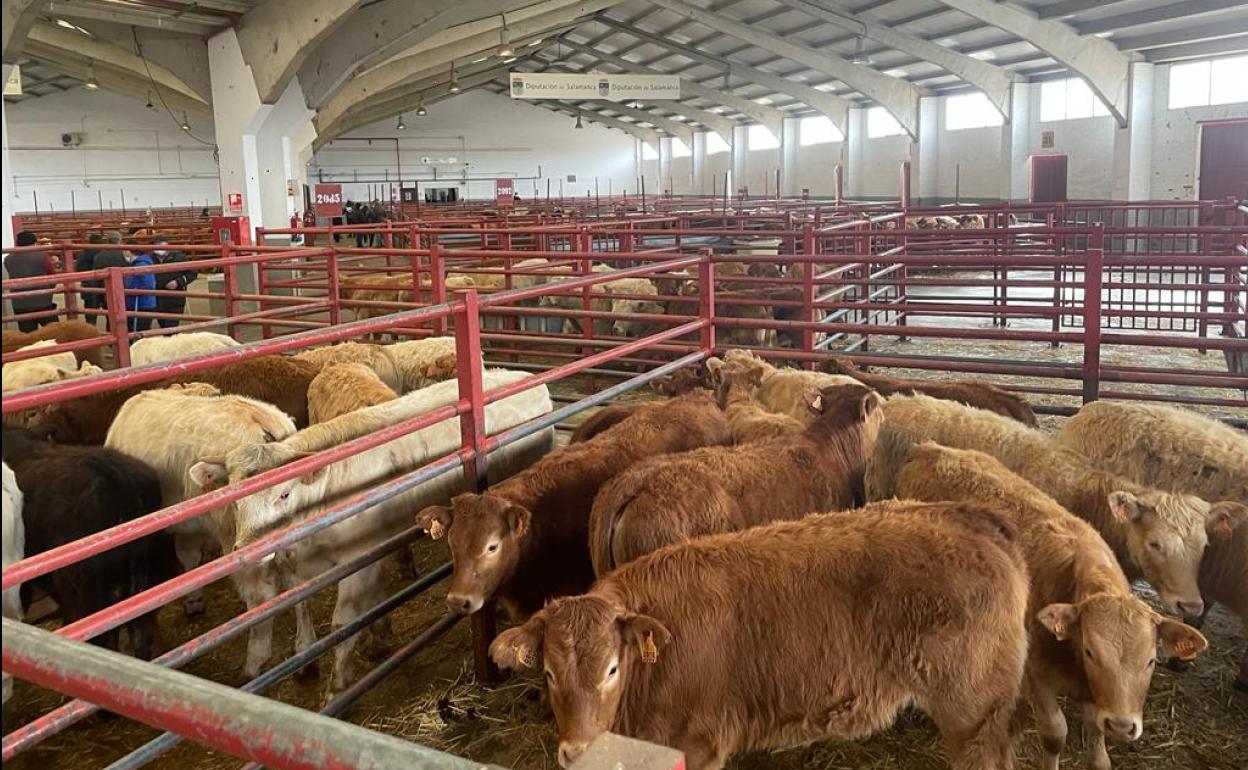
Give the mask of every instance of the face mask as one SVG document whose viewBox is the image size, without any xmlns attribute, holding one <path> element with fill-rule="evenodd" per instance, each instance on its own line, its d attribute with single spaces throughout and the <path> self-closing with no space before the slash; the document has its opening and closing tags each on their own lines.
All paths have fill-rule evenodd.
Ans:
<svg viewBox="0 0 1248 770">
<path fill-rule="evenodd" d="M 163 256 L 167 254 L 168 253 L 167 251 L 162 249 L 154 250 L 154 254 L 158 256 Z"/>
</svg>

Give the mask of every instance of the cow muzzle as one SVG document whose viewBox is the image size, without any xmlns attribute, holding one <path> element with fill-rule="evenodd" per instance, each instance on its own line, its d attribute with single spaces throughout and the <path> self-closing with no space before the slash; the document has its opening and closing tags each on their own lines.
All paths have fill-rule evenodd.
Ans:
<svg viewBox="0 0 1248 770">
<path fill-rule="evenodd" d="M 558 761 L 561 767 L 568 768 L 578 759 L 582 756 L 588 747 L 588 743 L 582 742 L 561 742 L 559 746 L 558 755 Z"/>
<path fill-rule="evenodd" d="M 1143 733 L 1142 717 L 1138 715 L 1123 716 L 1103 712 L 1098 715 L 1099 725 L 1106 735 L 1114 739 L 1125 742 L 1133 741 L 1139 738 Z"/>
<path fill-rule="evenodd" d="M 446 602 L 449 609 L 453 612 L 465 615 L 470 615 L 480 610 L 484 603 L 483 598 L 479 596 L 465 593 L 455 592 L 451 592 L 447 594 Z"/>
</svg>

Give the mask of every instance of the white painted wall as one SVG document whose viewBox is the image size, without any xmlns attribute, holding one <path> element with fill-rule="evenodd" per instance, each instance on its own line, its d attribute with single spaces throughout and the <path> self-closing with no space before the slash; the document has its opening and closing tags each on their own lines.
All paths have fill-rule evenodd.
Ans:
<svg viewBox="0 0 1248 770">
<path fill-rule="evenodd" d="M 1199 164 L 1199 121 L 1248 117 L 1248 103 L 1185 108 L 1170 110 L 1167 105 L 1170 65 L 1157 66 L 1154 75 L 1155 86 L 1152 159 L 1153 172 L 1149 197 L 1160 200 L 1196 199 L 1198 193 L 1197 176 Z"/>
<path fill-rule="evenodd" d="M 845 164 L 844 154 L 845 142 L 834 142 L 797 148 L 796 177 L 796 187 L 799 194 L 802 189 L 809 189 L 812 196 L 829 195 L 834 194 L 834 169 L 837 164 Z"/>
<path fill-rule="evenodd" d="M 211 147 L 195 143 L 158 104 L 156 110 L 145 109 L 143 101 L 111 92 L 77 89 L 7 105 L 5 111 L 15 192 L 14 209 L 20 212 L 34 210 L 36 190 L 39 210 L 97 209 L 101 200 L 105 209 L 123 207 L 134 210 L 147 207 L 220 205 L 217 165 Z M 213 142 L 212 126 L 205 120 L 192 120 L 193 135 L 208 142 Z M 61 147 L 60 135 L 64 133 L 81 133 L 84 143 L 74 148 Z"/>
<path fill-rule="evenodd" d="M 910 159 L 910 139 L 907 135 L 865 139 L 862 171 L 862 178 L 856 186 L 856 195 L 866 198 L 886 198 L 895 199 L 900 193 L 900 162 L 909 159 L 917 164 L 917 158 Z M 829 189 L 818 191 L 820 195 L 832 194 L 830 176 L 827 183 Z"/>
<path fill-rule="evenodd" d="M 625 189 L 634 194 L 638 183 L 633 136 L 586 121 L 583 129 L 575 130 L 573 117 L 478 89 L 430 106 L 426 116 L 405 115 L 406 131 L 396 131 L 397 119 L 388 119 L 348 133 L 347 138 L 385 137 L 385 142 L 332 142 L 315 153 L 308 174 L 309 183 L 315 183 L 322 171 L 326 181 L 343 182 L 345 197 L 365 199 L 368 185 L 351 181 L 356 174 L 360 179 L 397 180 L 400 161 L 404 180 L 419 179 L 422 188 L 433 183 L 434 171 L 446 186 L 459 186 L 461 198 L 480 199 L 493 198 L 495 177 L 519 177 L 515 188 L 522 198 L 546 195 L 546 180 L 551 179 L 551 195 L 558 195 L 561 180 L 565 197 L 593 194 L 596 177 L 601 195 L 606 195 L 609 187 L 617 193 Z M 421 159 L 444 160 L 454 157 L 455 163 L 423 163 Z M 393 138 L 398 137 L 399 153 L 397 159 Z M 484 181 L 459 182 L 465 177 Z M 567 180 L 569 174 L 576 176 L 575 183 Z"/>
</svg>

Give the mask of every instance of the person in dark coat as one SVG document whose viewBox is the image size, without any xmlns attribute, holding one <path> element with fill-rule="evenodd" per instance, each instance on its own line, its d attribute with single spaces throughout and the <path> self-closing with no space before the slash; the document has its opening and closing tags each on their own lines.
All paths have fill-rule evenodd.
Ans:
<svg viewBox="0 0 1248 770">
<path fill-rule="evenodd" d="M 99 249 L 94 254 L 90 269 L 95 270 L 101 270 L 114 267 L 121 268 L 127 267 L 129 263 L 125 253 L 120 247 L 122 237 L 119 231 L 110 231 L 103 235 L 105 248 Z M 108 299 L 107 294 L 100 294 L 100 307 L 106 310 L 108 306 Z M 111 329 L 111 325 L 106 314 L 105 321 L 106 327 Z M 101 281 L 101 287 L 105 283 Z"/>
<path fill-rule="evenodd" d="M 98 248 L 89 248 L 81 251 L 78 255 L 76 261 L 76 271 L 88 271 L 93 269 L 95 255 L 101 250 Z M 81 293 L 83 307 L 88 310 L 104 308 L 104 293 Z M 105 242 L 102 233 L 93 232 L 88 235 L 88 243 L 98 246 Z M 102 289 L 104 284 L 103 280 L 92 280 L 82 282 L 83 288 L 89 288 Z M 97 317 L 96 313 L 86 312 L 85 317 L 86 322 L 95 325 Z"/>
<path fill-rule="evenodd" d="M 8 272 L 10 278 L 16 279 L 47 275 L 53 272 L 54 264 L 45 251 L 32 251 L 9 254 L 4 260 L 4 265 Z M 17 297 L 11 300 L 14 313 L 21 314 L 55 310 L 53 296 L 50 292 Z M 30 333 L 42 326 L 57 320 L 56 314 L 37 318 L 17 320 L 19 331 Z M 35 234 L 29 231 L 23 231 L 17 234 L 15 242 L 18 247 L 34 246 L 38 242 Z M 51 288 L 51 286 L 36 286 L 22 287 L 22 291 Z"/>
<path fill-rule="evenodd" d="M 177 266 L 172 271 L 156 273 L 156 289 L 186 293 L 188 286 L 197 278 L 197 271 L 189 267 L 188 255 L 180 251 L 172 251 L 167 248 L 168 239 L 157 237 L 153 242 L 152 256 L 155 264 Z M 183 296 L 156 296 L 155 310 L 160 313 L 179 314 L 185 313 L 187 298 Z M 158 318 L 158 323 L 161 328 L 170 328 L 180 325 L 180 319 L 172 318 Z"/>
</svg>

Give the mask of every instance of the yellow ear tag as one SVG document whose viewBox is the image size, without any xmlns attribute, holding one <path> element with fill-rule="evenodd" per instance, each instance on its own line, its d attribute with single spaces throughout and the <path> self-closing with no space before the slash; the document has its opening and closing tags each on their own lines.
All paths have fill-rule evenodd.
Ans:
<svg viewBox="0 0 1248 770">
<path fill-rule="evenodd" d="M 1195 659 L 1198 653 L 1195 644 L 1189 640 L 1184 640 L 1176 643 L 1176 651 L 1180 660 L 1185 661 L 1189 661 Z"/>
<path fill-rule="evenodd" d="M 649 664 L 657 663 L 658 651 L 653 638 L 653 632 L 648 632 L 642 646 L 643 648 L 641 657 L 643 662 Z"/>
<path fill-rule="evenodd" d="M 536 657 L 535 650 L 521 645 L 515 645 L 513 649 L 516 651 L 516 656 L 520 663 L 526 667 L 533 667 L 536 663 Z"/>
</svg>

